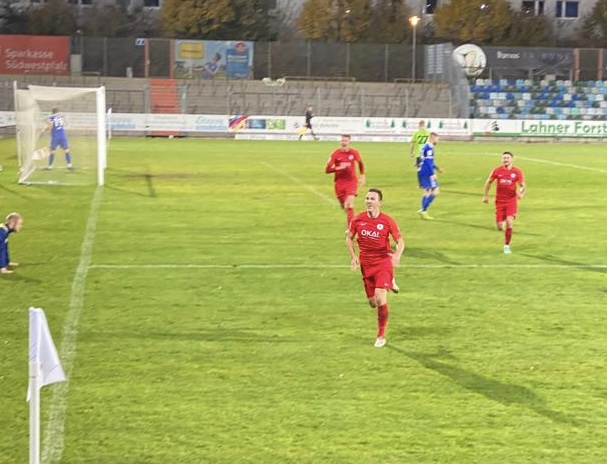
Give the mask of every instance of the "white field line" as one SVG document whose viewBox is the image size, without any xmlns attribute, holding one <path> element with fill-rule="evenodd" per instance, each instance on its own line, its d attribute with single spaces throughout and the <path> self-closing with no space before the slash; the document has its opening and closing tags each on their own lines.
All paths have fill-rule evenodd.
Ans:
<svg viewBox="0 0 607 464">
<path fill-rule="evenodd" d="M 293 182 L 303 187 L 307 190 L 319 197 L 326 202 L 333 206 L 337 207 L 338 205 L 337 200 L 330 197 L 308 184 L 302 181 L 298 178 L 285 171 L 270 164 L 266 162 L 261 163 L 267 167 L 284 176 L 291 180 Z"/>
<path fill-rule="evenodd" d="M 41 463 L 46 464 L 53 464 L 61 462 L 64 445 L 64 430 L 65 416 L 68 404 L 68 394 L 71 375 L 76 354 L 76 345 L 80 313 L 83 307 L 85 290 L 85 284 L 90 265 L 96 229 L 98 211 L 102 200 L 102 188 L 98 187 L 92 199 L 84 237 L 81 249 L 80 260 L 72 284 L 69 309 L 66 316 L 63 327 L 63 334 L 60 349 L 60 357 L 67 381 L 56 384 L 53 388 L 49 416 L 44 432 Z"/>
<path fill-rule="evenodd" d="M 346 264 L 281 264 L 276 264 L 94 264 L 90 265 L 90 269 L 142 270 L 153 270 L 172 269 L 176 270 L 199 269 L 227 269 L 242 270 L 251 269 L 256 270 L 303 269 L 348 269 L 351 267 Z M 578 268 L 583 269 L 607 269 L 607 264 L 448 264 L 404 264 L 400 266 L 401 268 L 430 269 L 446 269 L 450 268 L 465 269 L 574 269 Z"/>
<path fill-rule="evenodd" d="M 588 171 L 602 173 L 607 173 L 607 170 L 598 168 L 583 166 L 567 163 L 562 163 L 548 160 L 533 158 L 517 155 L 516 154 L 514 160 L 521 160 L 556 166 L 560 167 L 571 168 Z M 480 153 L 480 155 L 485 156 L 492 156 L 499 160 L 499 154 L 495 153 Z"/>
</svg>

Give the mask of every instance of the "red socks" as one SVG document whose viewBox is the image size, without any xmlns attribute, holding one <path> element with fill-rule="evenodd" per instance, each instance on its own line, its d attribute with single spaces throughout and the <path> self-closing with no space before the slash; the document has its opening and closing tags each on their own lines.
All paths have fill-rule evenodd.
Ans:
<svg viewBox="0 0 607 464">
<path fill-rule="evenodd" d="M 377 307 L 377 312 L 378 332 L 377 337 L 384 337 L 386 326 L 387 326 L 389 310 L 387 304 L 385 304 Z"/>
<path fill-rule="evenodd" d="M 511 228 L 506 228 L 505 233 L 505 245 L 510 245 L 513 229 Z"/>
</svg>

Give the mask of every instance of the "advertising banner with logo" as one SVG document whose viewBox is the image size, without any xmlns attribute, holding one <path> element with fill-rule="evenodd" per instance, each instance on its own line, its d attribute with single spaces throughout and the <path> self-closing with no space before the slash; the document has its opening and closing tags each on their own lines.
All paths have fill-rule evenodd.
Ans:
<svg viewBox="0 0 607 464">
<path fill-rule="evenodd" d="M 42 75 L 48 74 L 53 75 L 69 75 L 70 50 L 68 37 L 11 35 L 0 35 L 0 74 L 24 74 L 28 73 Z"/>
<path fill-rule="evenodd" d="M 207 41 L 185 40 L 173 40 L 174 54 L 173 78 L 225 79 L 247 79 L 252 77 L 253 59 L 253 42 L 245 41 Z"/>
<path fill-rule="evenodd" d="M 531 47 L 526 48 L 520 47 L 482 47 L 487 59 L 487 68 L 508 69 L 508 76 L 515 77 L 528 78 L 530 74 L 542 76 L 548 74 L 554 74 L 561 77 L 569 77 L 573 64 L 573 49 L 566 49 Z"/>
<path fill-rule="evenodd" d="M 547 121 L 533 120 L 473 120 L 473 135 L 476 136 L 540 138 L 607 138 L 607 122 L 603 121 L 562 120 L 551 120 Z"/>
</svg>

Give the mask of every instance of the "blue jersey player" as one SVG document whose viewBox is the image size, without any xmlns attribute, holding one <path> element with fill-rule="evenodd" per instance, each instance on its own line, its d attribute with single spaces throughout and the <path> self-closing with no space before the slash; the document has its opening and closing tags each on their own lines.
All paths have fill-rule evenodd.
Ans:
<svg viewBox="0 0 607 464">
<path fill-rule="evenodd" d="M 434 162 L 434 150 L 435 146 L 438 142 L 439 138 L 438 134 L 431 132 L 428 141 L 422 148 L 420 153 L 421 161 L 418 170 L 420 186 L 424 191 L 421 203 L 421 208 L 418 212 L 422 219 L 433 219 L 428 215 L 427 211 L 430 206 L 439 192 L 439 188 L 437 178 L 435 172 L 437 168 Z"/>
<path fill-rule="evenodd" d="M 53 106 L 52 110 L 52 114 L 48 117 L 46 125 L 42 131 L 44 133 L 50 130 L 51 135 L 49 163 L 47 169 L 52 169 L 55 156 L 55 150 L 59 147 L 64 151 L 68 170 L 72 168 L 72 163 L 65 127 L 65 121 L 63 116 L 59 113 L 59 109 Z"/>
<path fill-rule="evenodd" d="M 18 263 L 10 261 L 8 243 L 10 233 L 19 232 L 23 223 L 22 216 L 15 212 L 9 214 L 6 218 L 4 223 L 0 225 L 0 274 L 10 274 L 13 272 L 10 268 L 18 265 Z"/>
</svg>

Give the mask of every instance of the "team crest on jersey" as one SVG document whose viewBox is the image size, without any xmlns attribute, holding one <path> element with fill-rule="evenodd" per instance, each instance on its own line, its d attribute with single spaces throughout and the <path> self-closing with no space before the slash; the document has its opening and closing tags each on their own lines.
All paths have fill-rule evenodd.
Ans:
<svg viewBox="0 0 607 464">
<path fill-rule="evenodd" d="M 353 155 L 349 155 L 348 158 L 349 160 L 353 160 L 354 158 L 354 156 Z"/>
<path fill-rule="evenodd" d="M 377 224 L 377 229 L 379 230 L 383 230 L 384 227 L 383 224 L 379 223 L 381 224 Z"/>
</svg>

